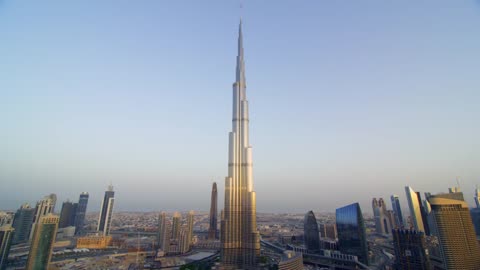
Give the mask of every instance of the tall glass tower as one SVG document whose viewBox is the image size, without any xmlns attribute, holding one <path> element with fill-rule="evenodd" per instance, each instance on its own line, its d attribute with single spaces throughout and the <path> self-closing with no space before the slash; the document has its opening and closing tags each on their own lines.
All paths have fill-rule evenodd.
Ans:
<svg viewBox="0 0 480 270">
<path fill-rule="evenodd" d="M 46 215 L 41 217 L 38 221 L 35 227 L 33 235 L 32 240 L 31 248 L 28 257 L 26 267 L 25 269 L 29 270 L 44 269 L 48 269 L 48 265 L 51 259 L 52 255 L 53 247 L 58 227 L 59 217 L 55 215 L 51 214 Z"/>
<path fill-rule="evenodd" d="M 75 220 L 76 234 L 79 235 L 83 235 L 84 233 L 84 227 L 83 229 L 84 224 L 87 207 L 89 198 L 89 194 L 86 192 L 82 192 L 79 197 L 78 205 L 76 213 Z"/>
<path fill-rule="evenodd" d="M 208 237 L 208 239 L 213 240 L 217 238 L 217 222 L 218 218 L 217 217 L 218 213 L 217 206 L 217 200 L 218 196 L 217 191 L 217 186 L 216 182 L 214 182 L 212 187 L 211 198 L 210 219 Z"/>
<path fill-rule="evenodd" d="M 246 96 L 246 88 L 244 54 L 243 50 L 242 25 L 240 21 L 239 29 L 237 62 L 236 69 L 236 80 L 233 85 L 232 131 L 229 134 L 229 152 L 228 175 L 225 180 L 225 199 L 224 212 L 221 224 L 221 255 L 222 267 L 225 269 L 255 269 L 257 264 L 257 259 L 260 253 L 260 239 L 256 221 L 256 199 L 253 187 L 252 160 L 252 148 L 249 143 L 249 125 L 248 102 Z"/>
<path fill-rule="evenodd" d="M 105 236 L 109 235 L 110 231 L 111 221 L 113 212 L 114 198 L 114 194 L 113 187 L 114 186 L 110 185 L 105 193 L 104 198 L 102 202 L 101 210 L 99 218 L 98 226 L 97 231 L 101 232 L 104 236 Z"/>
<path fill-rule="evenodd" d="M 304 240 L 305 246 L 307 250 L 314 253 L 319 251 L 320 247 L 320 245 L 319 230 L 317 221 L 313 211 L 308 211 L 310 212 L 307 212 L 304 218 Z"/>
<path fill-rule="evenodd" d="M 339 250 L 343 253 L 357 256 L 359 261 L 368 265 L 368 250 L 365 225 L 362 213 L 358 203 L 355 203 L 336 209 L 336 221 L 338 233 Z"/>
<path fill-rule="evenodd" d="M 393 194 L 395 195 L 391 195 L 391 198 L 392 208 L 394 212 L 395 216 L 396 223 L 398 227 L 403 227 L 403 217 L 400 204 L 399 197 L 400 196 Z"/>
</svg>

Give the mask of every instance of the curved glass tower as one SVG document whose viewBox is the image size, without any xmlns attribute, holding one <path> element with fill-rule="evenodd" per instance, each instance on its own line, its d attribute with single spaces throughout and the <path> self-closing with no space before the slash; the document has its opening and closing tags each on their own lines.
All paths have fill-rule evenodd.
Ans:
<svg viewBox="0 0 480 270">
<path fill-rule="evenodd" d="M 305 215 L 304 222 L 304 240 L 305 246 L 309 252 L 318 252 L 320 248 L 320 242 L 318 224 L 315 216 L 313 212 L 314 211 L 310 211 Z"/>
<path fill-rule="evenodd" d="M 246 96 L 246 87 L 242 32 L 241 21 L 239 26 L 238 49 L 236 72 L 236 80 L 233 86 L 232 130 L 229 134 L 229 152 L 228 175 L 225 180 L 225 199 L 224 212 L 221 224 L 221 253 L 222 267 L 225 269 L 256 269 L 257 261 L 260 251 L 259 233 L 257 229 L 256 218 L 256 199 L 253 187 L 252 160 L 252 148 L 249 143 L 249 125 L 248 102 Z"/>
<path fill-rule="evenodd" d="M 366 231 L 364 221 L 360 207 L 358 203 L 355 203 L 336 209 L 336 221 L 338 233 L 339 245 L 339 250 L 343 253 L 357 256 L 359 261 L 368 265 L 368 250 L 366 236 Z"/>
</svg>

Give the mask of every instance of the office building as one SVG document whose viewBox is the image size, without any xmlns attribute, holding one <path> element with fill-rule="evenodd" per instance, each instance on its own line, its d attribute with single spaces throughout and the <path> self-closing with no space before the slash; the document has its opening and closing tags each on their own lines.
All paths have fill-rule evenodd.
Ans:
<svg viewBox="0 0 480 270">
<path fill-rule="evenodd" d="M 26 203 L 21 206 L 16 212 L 14 217 L 13 226 L 15 232 L 13 238 L 13 244 L 26 243 L 29 239 L 30 234 L 32 229 L 32 225 L 34 221 L 35 209 L 30 207 L 30 205 Z"/>
<path fill-rule="evenodd" d="M 54 212 L 54 210 L 56 203 L 57 198 L 55 194 L 51 194 L 47 196 L 46 196 L 41 200 L 37 202 L 35 210 L 34 222 L 33 222 L 30 234 L 29 239 L 32 240 L 33 234 L 34 229 L 39 220 L 44 216 L 55 213 Z"/>
<path fill-rule="evenodd" d="M 166 247 L 170 238 L 171 233 L 167 231 L 167 222 L 166 213 L 162 211 L 159 215 L 158 220 L 158 226 L 157 243 L 157 247 L 162 250 L 166 252 Z"/>
<path fill-rule="evenodd" d="M 368 250 L 365 225 L 360 206 L 357 202 L 343 207 L 336 209 L 336 222 L 337 228 L 339 249 L 341 253 L 357 256 L 359 261 L 367 265 L 368 265 Z"/>
<path fill-rule="evenodd" d="M 474 197 L 476 208 L 480 208 L 480 190 L 478 187 L 475 189 L 475 193 Z"/>
<path fill-rule="evenodd" d="M 228 174 L 225 180 L 224 213 L 221 222 L 221 261 L 223 269 L 254 269 L 257 267 L 258 257 L 260 254 L 260 236 L 257 229 L 256 216 L 256 195 L 253 187 L 252 154 L 252 148 L 249 141 L 249 122 L 248 103 L 246 95 L 246 85 L 242 30 L 241 21 L 239 26 L 238 49 L 236 75 L 236 80 L 233 86 L 233 99 L 232 130 L 229 134 L 229 151 Z"/>
<path fill-rule="evenodd" d="M 435 196 L 430 196 L 428 200 L 431 210 L 429 215 L 432 226 L 432 234 L 439 238 L 441 257 L 443 262 L 441 267 L 445 269 L 480 270 L 480 248 L 476 238 L 474 228 L 467 203 L 465 201 L 445 198 L 443 194 L 439 197 Z"/>
<path fill-rule="evenodd" d="M 78 204 L 70 202 L 71 201 L 67 201 L 62 204 L 61 214 L 60 215 L 59 228 L 63 228 L 71 226 L 74 226 L 75 222 L 76 211 L 78 206 Z"/>
<path fill-rule="evenodd" d="M 187 212 L 187 214 L 183 223 L 179 212 L 175 212 L 171 222 L 169 221 L 165 212 L 163 212 L 159 215 L 158 230 L 158 235 L 157 246 L 159 250 L 168 255 L 181 254 L 185 253 L 191 250 L 193 239 L 194 211 Z"/>
<path fill-rule="evenodd" d="M 471 210 L 470 208 L 470 213 L 475 230 L 477 237 L 480 237 L 480 208 L 472 208 Z"/>
<path fill-rule="evenodd" d="M 89 198 L 89 194 L 86 192 L 82 192 L 79 197 L 78 206 L 77 205 L 76 215 L 74 219 L 74 225 L 76 228 L 76 234 L 79 235 L 84 235 L 84 227 L 85 219 L 87 208 Z"/>
<path fill-rule="evenodd" d="M 181 222 L 181 216 L 179 212 L 175 212 L 173 215 L 172 222 L 172 232 L 171 239 L 177 239 L 179 238 Z"/>
<path fill-rule="evenodd" d="M 391 220 L 387 212 L 386 206 L 384 201 L 381 197 L 377 202 L 377 198 L 373 198 L 372 203 L 372 207 L 374 215 L 375 222 L 376 232 L 380 234 L 389 234 L 392 228 Z"/>
<path fill-rule="evenodd" d="M 395 216 L 395 223 L 397 226 L 398 227 L 403 227 L 404 225 L 403 217 L 400 203 L 399 198 L 399 196 L 394 194 L 395 195 L 391 195 L 391 200 L 392 208 L 394 212 Z"/>
<path fill-rule="evenodd" d="M 208 239 L 212 240 L 216 239 L 218 234 L 217 229 L 217 217 L 218 213 L 217 204 L 218 196 L 217 189 L 217 185 L 215 181 L 212 186 L 211 198 L 210 215 L 210 219 L 208 235 Z"/>
<path fill-rule="evenodd" d="M 78 249 L 82 248 L 93 249 L 105 249 L 112 244 L 112 236 L 99 236 L 94 235 L 90 236 L 78 237 L 76 247 Z"/>
<path fill-rule="evenodd" d="M 310 253 L 315 253 L 319 252 L 320 246 L 319 230 L 316 218 L 313 212 L 314 211 L 310 211 L 308 212 L 307 212 L 304 218 L 304 240 L 305 246 Z"/>
<path fill-rule="evenodd" d="M 5 225 L 12 225 L 14 217 L 14 213 L 12 212 L 4 211 L 0 211 L 0 227 L 4 226 Z"/>
<path fill-rule="evenodd" d="M 4 225 L 0 227 L 0 270 L 2 270 L 6 269 L 7 262 L 9 253 L 13 238 L 14 230 L 12 226 L 10 225 Z"/>
<path fill-rule="evenodd" d="M 332 223 L 333 224 L 320 224 L 320 237 L 322 238 L 326 238 L 334 240 L 337 239 L 337 231 L 336 224 Z"/>
<path fill-rule="evenodd" d="M 392 231 L 393 235 L 393 242 L 395 253 L 395 269 L 400 270 L 406 269 L 419 270 L 432 270 L 431 266 L 430 259 L 427 247 L 425 233 L 412 230 L 395 229 Z"/>
<path fill-rule="evenodd" d="M 48 214 L 41 217 L 37 222 L 34 229 L 31 246 L 26 265 L 26 270 L 31 270 L 48 269 L 48 266 L 51 259 L 53 247 L 58 227 L 59 217 L 52 214 Z"/>
<path fill-rule="evenodd" d="M 99 232 L 104 236 L 108 236 L 110 233 L 112 217 L 113 213 L 114 199 L 114 194 L 113 187 L 114 186 L 110 185 L 105 193 L 104 197 L 102 201 L 101 208 L 97 230 Z"/>
<path fill-rule="evenodd" d="M 411 187 L 407 186 L 405 187 L 406 195 L 410 211 L 410 217 L 416 231 L 420 231 L 425 232 L 424 224 L 423 222 L 421 206 L 420 199 L 418 196 L 418 193 L 414 191 Z"/>
</svg>

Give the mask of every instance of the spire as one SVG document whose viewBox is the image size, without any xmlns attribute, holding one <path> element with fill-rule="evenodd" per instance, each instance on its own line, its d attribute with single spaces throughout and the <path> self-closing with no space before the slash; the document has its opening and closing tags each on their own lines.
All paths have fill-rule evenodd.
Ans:
<svg viewBox="0 0 480 270">
<path fill-rule="evenodd" d="M 244 88 L 245 86 L 245 69 L 244 60 L 243 45 L 242 24 L 242 20 L 240 19 L 239 27 L 238 46 L 237 64 L 236 71 L 236 83 L 240 82 L 240 83 Z"/>
</svg>

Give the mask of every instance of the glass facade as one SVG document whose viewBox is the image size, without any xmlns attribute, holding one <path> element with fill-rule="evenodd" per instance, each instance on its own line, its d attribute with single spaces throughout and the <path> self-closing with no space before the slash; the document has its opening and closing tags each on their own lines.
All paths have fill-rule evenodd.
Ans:
<svg viewBox="0 0 480 270">
<path fill-rule="evenodd" d="M 318 252 L 320 247 L 319 229 L 318 226 L 315 215 L 312 211 L 310 211 L 305 215 L 304 222 L 304 240 L 305 246 L 309 252 Z"/>
<path fill-rule="evenodd" d="M 360 207 L 358 203 L 354 203 L 341 208 L 336 209 L 336 220 L 339 245 L 339 250 L 343 253 L 357 256 L 359 261 L 368 265 L 368 250 L 366 238 L 365 224 Z"/>
<path fill-rule="evenodd" d="M 79 235 L 83 235 L 84 229 L 83 229 L 86 212 L 88 203 L 89 195 L 89 194 L 85 192 L 81 194 L 80 195 L 78 205 L 76 213 L 75 220 L 76 234 Z"/>
</svg>

